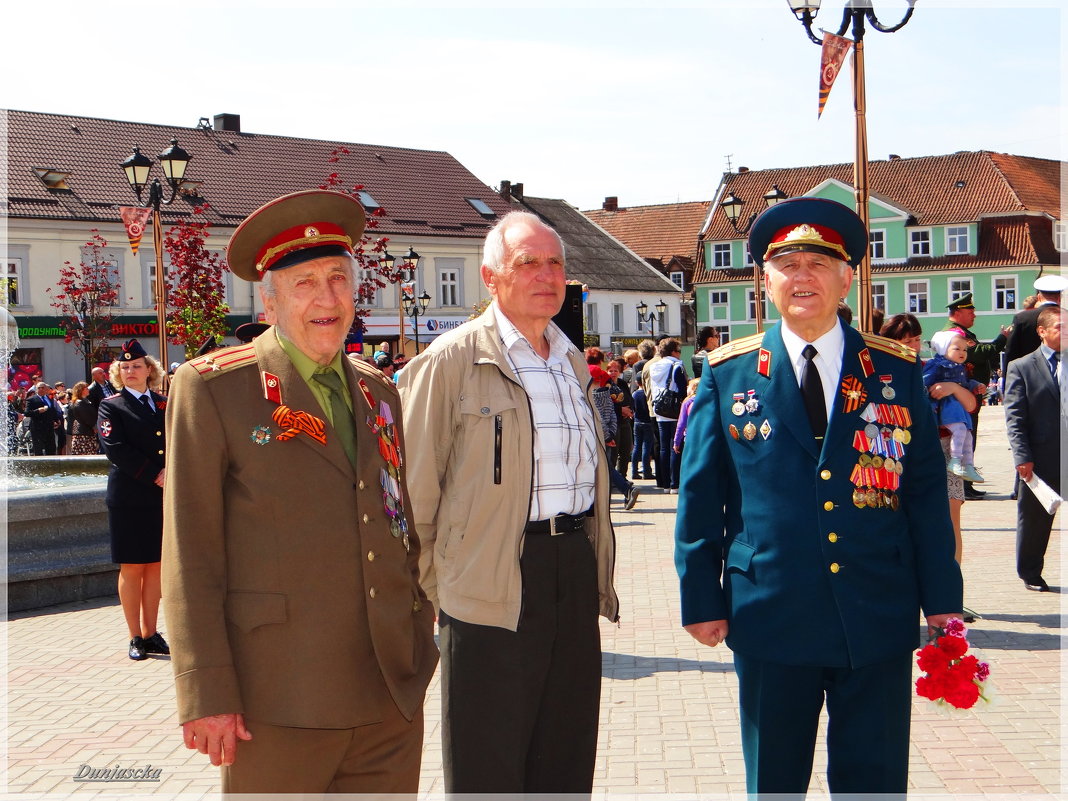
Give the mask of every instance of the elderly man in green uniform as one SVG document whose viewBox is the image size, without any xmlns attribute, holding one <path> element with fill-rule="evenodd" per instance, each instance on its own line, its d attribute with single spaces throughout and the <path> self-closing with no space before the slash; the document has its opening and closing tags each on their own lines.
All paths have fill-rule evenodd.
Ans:
<svg viewBox="0 0 1068 801">
<path fill-rule="evenodd" d="M 416 793 L 423 733 L 422 701 L 438 656 L 432 638 L 433 610 L 418 584 L 419 542 L 411 525 L 401 450 L 400 403 L 395 387 L 372 367 L 342 356 L 342 346 L 354 318 L 354 248 L 364 229 L 364 209 L 351 197 L 333 192 L 308 190 L 274 200 L 253 213 L 235 232 L 227 249 L 230 269 L 245 280 L 259 283 L 269 328 L 250 344 L 219 350 L 177 368 L 167 414 L 168 449 L 163 564 L 165 611 L 171 634 L 179 716 L 186 744 L 223 766 L 223 791 L 231 793 Z"/>
<path fill-rule="evenodd" d="M 837 304 L 847 293 L 868 241 L 863 222 L 847 207 L 819 198 L 796 198 L 767 209 L 751 228 L 749 251 L 766 268 L 765 287 L 783 320 L 763 333 L 729 343 L 710 353 L 689 418 L 676 530 L 676 563 L 681 583 L 682 623 L 699 642 L 713 647 L 725 640 L 733 652 L 739 688 L 743 752 L 749 793 L 804 793 L 810 780 L 820 708 L 827 706 L 828 784 L 832 794 L 905 793 L 907 787 L 913 651 L 918 645 L 921 608 L 930 627 L 940 627 L 962 609 L 962 586 L 945 488 L 944 461 L 915 353 L 898 342 L 856 331 L 838 320 Z"/>
<path fill-rule="evenodd" d="M 1008 339 L 1008 328 L 1002 325 L 998 336 L 990 343 L 982 343 L 971 330 L 976 318 L 976 311 L 971 292 L 962 295 L 947 305 L 948 321 L 942 330 L 961 329 L 969 344 L 966 364 L 970 377 L 985 385 L 989 383 L 993 369 L 998 365 L 1000 353 L 1005 350 Z M 986 493 L 975 489 L 971 481 L 965 481 L 965 498 L 971 500 L 982 499 Z M 973 434 L 973 451 L 977 440 L 981 404 L 972 412 Z"/>
</svg>

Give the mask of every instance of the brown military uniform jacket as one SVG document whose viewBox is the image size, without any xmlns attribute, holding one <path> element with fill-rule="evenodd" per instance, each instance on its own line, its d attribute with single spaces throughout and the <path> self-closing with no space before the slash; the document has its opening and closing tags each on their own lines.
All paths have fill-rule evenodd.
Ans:
<svg viewBox="0 0 1068 801">
<path fill-rule="evenodd" d="M 387 403 L 401 441 L 400 403 L 395 387 L 370 366 L 344 360 L 356 425 L 358 467 L 354 470 L 320 406 L 270 329 L 249 345 L 217 351 L 180 367 L 172 384 L 167 417 L 168 456 L 164 506 L 163 589 L 181 722 L 216 714 L 241 712 L 249 719 L 290 727 L 347 728 L 382 720 L 383 705 L 393 703 L 409 721 L 418 710 L 438 659 L 433 637 L 433 610 L 418 584 L 419 542 L 412 526 L 406 538 L 393 535 L 383 498 L 384 458 L 367 418 Z M 279 401 L 295 413 L 306 412 L 323 422 L 326 445 L 303 431 L 286 440 L 282 435 L 293 425 L 275 421 Z M 409 509 L 407 490 L 401 482 L 405 509 Z"/>
</svg>

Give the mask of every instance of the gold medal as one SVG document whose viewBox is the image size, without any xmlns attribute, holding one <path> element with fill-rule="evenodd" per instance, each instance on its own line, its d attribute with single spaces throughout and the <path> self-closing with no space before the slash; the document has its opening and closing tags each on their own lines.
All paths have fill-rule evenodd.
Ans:
<svg viewBox="0 0 1068 801">
<path fill-rule="evenodd" d="M 862 468 L 868 468 L 872 466 L 872 456 L 867 453 L 861 453 L 859 457 L 859 463 Z"/>
<path fill-rule="evenodd" d="M 898 476 L 903 475 L 903 466 L 900 460 L 895 462 L 895 471 Z"/>
<path fill-rule="evenodd" d="M 750 420 L 743 429 L 743 435 L 747 440 L 751 441 L 756 438 L 757 432 L 757 427 Z"/>
<path fill-rule="evenodd" d="M 901 429 L 902 433 L 901 443 L 908 445 L 911 441 L 911 432 L 907 429 Z"/>
<path fill-rule="evenodd" d="M 894 428 L 892 433 L 892 437 L 895 442 L 902 443 L 904 439 L 903 435 L 905 430 L 898 428 Z"/>
<path fill-rule="evenodd" d="M 853 504 L 858 508 L 864 508 L 866 504 L 866 494 L 864 490 L 857 488 L 852 495 Z"/>
<path fill-rule="evenodd" d="M 739 440 L 739 429 L 733 424 L 729 424 L 729 431 L 734 440 Z"/>
<path fill-rule="evenodd" d="M 882 457 L 878 455 L 873 455 L 871 458 L 871 467 L 875 469 L 881 469 L 883 465 L 884 461 Z"/>
<path fill-rule="evenodd" d="M 883 469 L 889 472 L 895 472 L 896 468 L 896 463 L 894 459 L 890 457 L 886 457 L 883 461 Z"/>
<path fill-rule="evenodd" d="M 866 503 L 869 508 L 876 508 L 877 502 L 878 494 L 875 489 L 869 489 L 866 493 Z"/>
<path fill-rule="evenodd" d="M 899 508 L 899 500 L 898 496 L 894 493 L 890 493 L 890 506 L 893 511 L 897 511 Z"/>
</svg>

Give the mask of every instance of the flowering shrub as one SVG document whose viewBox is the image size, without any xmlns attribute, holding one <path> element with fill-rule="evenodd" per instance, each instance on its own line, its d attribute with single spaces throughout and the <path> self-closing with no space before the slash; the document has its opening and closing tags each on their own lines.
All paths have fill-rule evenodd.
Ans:
<svg viewBox="0 0 1068 801">
<path fill-rule="evenodd" d="M 171 312 L 166 319 L 166 330 L 169 343 L 184 345 L 186 358 L 192 358 L 201 344 L 209 337 L 223 338 L 227 331 L 226 315 L 230 311 L 225 299 L 223 271 L 229 270 L 221 254 L 209 251 L 205 244 L 211 225 L 202 215 L 209 206 L 205 203 L 193 208 L 193 219 L 181 220 L 165 232 L 164 249 L 170 259 L 170 269 L 165 278 Z"/>
<path fill-rule="evenodd" d="M 88 358 L 94 364 L 101 360 L 113 322 L 112 308 L 117 300 L 120 287 L 113 259 L 106 252 L 108 241 L 95 229 L 91 229 L 90 239 L 85 243 L 83 260 L 76 266 L 67 261 L 62 265 L 56 293 L 51 286 L 45 289 L 51 298 L 50 305 L 57 310 L 65 331 L 65 342 L 74 344 L 76 350 L 83 359 Z"/>
</svg>

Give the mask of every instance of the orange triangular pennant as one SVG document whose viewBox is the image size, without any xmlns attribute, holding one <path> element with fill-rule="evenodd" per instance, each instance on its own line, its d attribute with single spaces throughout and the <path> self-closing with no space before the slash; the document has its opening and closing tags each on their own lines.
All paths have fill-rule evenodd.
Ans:
<svg viewBox="0 0 1068 801">
<path fill-rule="evenodd" d="M 824 32 L 821 54 L 820 82 L 819 89 L 818 119 L 821 116 L 829 94 L 846 56 L 853 43 L 851 40 L 830 33 Z"/>
<path fill-rule="evenodd" d="M 145 226 L 152 212 L 151 208 L 137 207 L 120 207 L 120 215 L 125 227 L 133 255 L 138 253 L 139 244 L 143 235 Z"/>
</svg>

